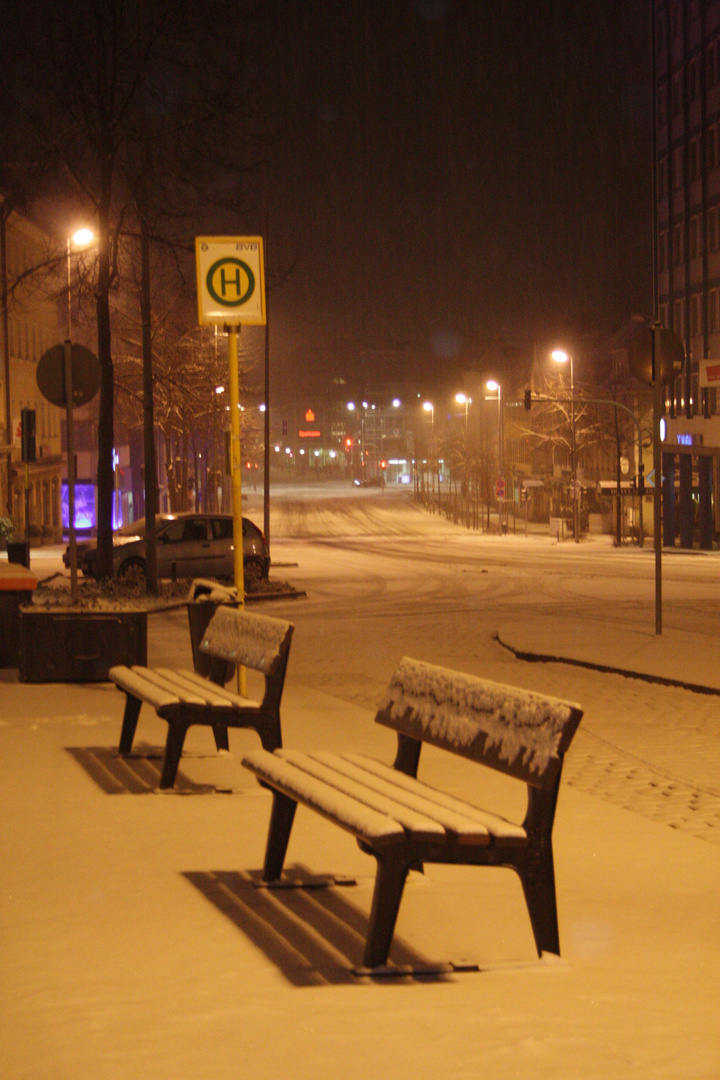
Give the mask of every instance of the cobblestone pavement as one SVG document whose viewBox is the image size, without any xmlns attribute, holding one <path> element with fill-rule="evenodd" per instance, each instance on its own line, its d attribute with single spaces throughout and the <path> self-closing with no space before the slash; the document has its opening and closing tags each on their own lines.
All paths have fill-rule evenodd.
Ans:
<svg viewBox="0 0 720 1080">
<path fill-rule="evenodd" d="M 641 759 L 613 745 L 602 738 L 580 728 L 568 755 L 563 774 L 563 782 L 634 812 L 714 844 L 720 844 L 720 796 L 713 791 L 705 790 L 659 771 Z"/>
</svg>

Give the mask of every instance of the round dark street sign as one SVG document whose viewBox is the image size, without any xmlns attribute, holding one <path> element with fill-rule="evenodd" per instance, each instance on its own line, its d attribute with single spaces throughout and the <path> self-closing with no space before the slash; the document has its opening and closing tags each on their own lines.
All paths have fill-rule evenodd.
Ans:
<svg viewBox="0 0 720 1080">
<path fill-rule="evenodd" d="M 78 407 L 87 403 L 97 394 L 100 384 L 100 370 L 98 358 L 88 349 L 82 345 L 71 344 L 73 395 L 73 406 Z M 56 345 L 44 353 L 39 360 L 36 373 L 36 381 L 42 396 L 52 404 L 59 407 L 66 407 L 66 399 L 64 365 L 64 346 Z"/>
</svg>

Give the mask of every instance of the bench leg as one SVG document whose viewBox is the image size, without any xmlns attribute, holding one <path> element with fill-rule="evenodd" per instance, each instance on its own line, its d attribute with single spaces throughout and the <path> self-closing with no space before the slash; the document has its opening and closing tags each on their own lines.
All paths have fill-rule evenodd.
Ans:
<svg viewBox="0 0 720 1080">
<path fill-rule="evenodd" d="M 558 922 L 552 849 L 548 848 L 541 852 L 528 852 L 528 860 L 519 870 L 537 949 L 539 957 L 544 951 L 560 956 Z"/>
<path fill-rule="evenodd" d="M 263 871 L 263 881 L 268 882 L 277 881 L 281 875 L 297 805 L 296 801 L 278 791 L 273 791 L 273 803 Z"/>
<path fill-rule="evenodd" d="M 119 753 L 124 755 L 131 753 L 134 738 L 142 702 L 137 698 L 126 692 L 126 701 L 119 745 Z"/>
<path fill-rule="evenodd" d="M 224 725 L 213 725 L 212 729 L 217 751 L 229 751 L 229 743 L 228 728 Z"/>
<path fill-rule="evenodd" d="M 363 963 L 366 968 L 380 967 L 386 964 L 393 936 L 409 866 L 406 862 L 391 857 L 381 858 L 377 857 L 377 871 L 364 956 Z"/>
<path fill-rule="evenodd" d="M 282 746 L 281 728 L 280 723 L 279 716 L 269 716 L 261 712 L 254 726 L 261 740 L 262 748 L 271 753 Z"/>
<path fill-rule="evenodd" d="M 188 725 L 184 723 L 173 722 L 169 723 L 160 785 L 160 789 L 168 789 L 174 786 Z"/>
</svg>

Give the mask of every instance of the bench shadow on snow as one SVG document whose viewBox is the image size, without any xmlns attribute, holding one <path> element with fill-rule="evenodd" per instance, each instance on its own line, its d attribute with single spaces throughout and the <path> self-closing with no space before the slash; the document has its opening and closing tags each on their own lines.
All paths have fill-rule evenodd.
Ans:
<svg viewBox="0 0 720 1080">
<path fill-rule="evenodd" d="M 369 914 L 347 899 L 347 889 L 325 887 L 328 879 L 319 878 L 303 865 L 296 864 L 288 868 L 288 877 L 304 881 L 304 888 L 262 888 L 262 871 L 187 871 L 183 876 L 241 930 L 277 967 L 292 985 L 303 987 L 356 983 L 361 982 L 352 972 L 361 964 Z M 450 977 L 396 937 L 393 942 L 392 963 L 406 970 L 401 977 L 420 981 L 443 981 Z M 354 885 L 353 878 L 336 884 Z M 371 981 L 380 981 L 379 975 Z"/>
<path fill-rule="evenodd" d="M 164 748 L 138 743 L 135 751 L 129 755 L 120 755 L 115 748 L 105 746 L 65 747 L 68 752 L 105 794 L 145 794 L 158 792 L 162 770 Z M 217 791 L 213 785 L 195 783 L 178 769 L 174 791 L 179 794 L 202 794 Z"/>
</svg>

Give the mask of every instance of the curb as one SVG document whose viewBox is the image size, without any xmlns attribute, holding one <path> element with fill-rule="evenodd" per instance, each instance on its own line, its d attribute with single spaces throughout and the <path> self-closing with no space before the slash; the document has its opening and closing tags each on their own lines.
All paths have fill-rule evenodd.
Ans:
<svg viewBox="0 0 720 1080">
<path fill-rule="evenodd" d="M 500 633 L 496 631 L 494 638 L 500 646 L 508 650 L 517 658 L 526 662 L 549 663 L 561 663 L 610 674 L 614 674 L 651 683 L 683 689 L 696 693 L 711 696 L 720 696 L 720 689 L 679 679 L 663 676 L 654 675 L 611 665 L 551 654 L 537 653 L 516 648 L 501 638 Z"/>
</svg>

